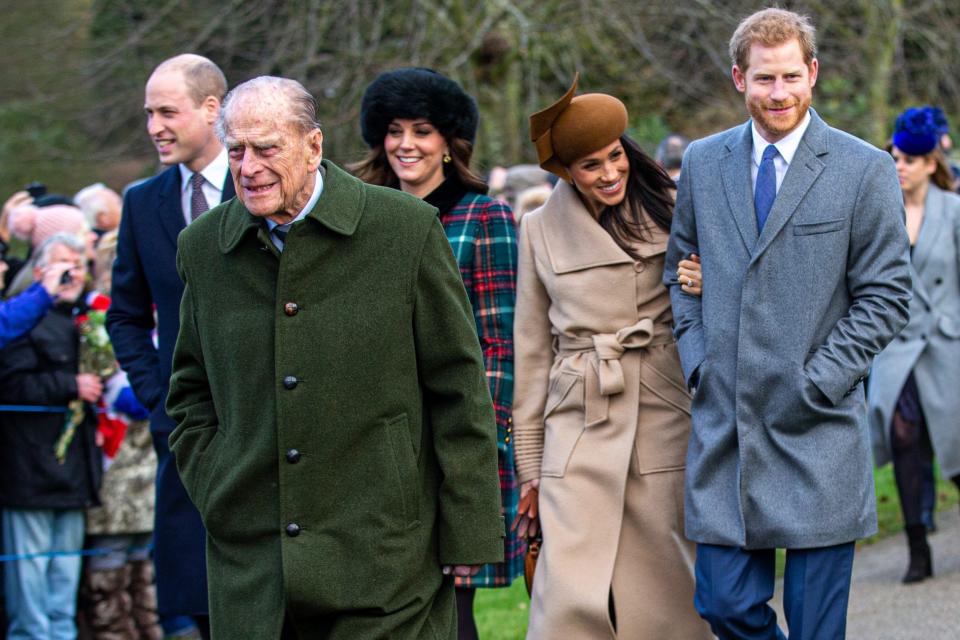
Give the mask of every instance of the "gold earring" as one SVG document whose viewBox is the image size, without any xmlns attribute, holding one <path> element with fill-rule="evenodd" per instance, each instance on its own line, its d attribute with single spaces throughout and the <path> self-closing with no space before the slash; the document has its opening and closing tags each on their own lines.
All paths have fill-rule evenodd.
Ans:
<svg viewBox="0 0 960 640">
<path fill-rule="evenodd" d="M 442 159 L 443 163 L 449 164 L 452 160 L 452 158 L 449 153 L 445 153 Z"/>
</svg>

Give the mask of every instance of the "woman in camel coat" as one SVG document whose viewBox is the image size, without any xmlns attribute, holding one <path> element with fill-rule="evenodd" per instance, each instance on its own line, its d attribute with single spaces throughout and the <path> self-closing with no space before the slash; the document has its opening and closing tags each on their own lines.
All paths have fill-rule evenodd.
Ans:
<svg viewBox="0 0 960 640">
<path fill-rule="evenodd" d="M 577 82 L 559 102 L 531 117 L 531 132 L 543 167 L 563 177 L 544 206 L 524 217 L 521 225 L 515 335 L 516 381 L 514 403 L 514 429 L 518 475 L 522 485 L 522 513 L 532 517 L 531 503 L 538 502 L 543 544 L 533 588 L 528 638 L 698 639 L 712 637 L 694 609 L 694 547 L 683 537 L 683 471 L 690 426 L 690 404 L 671 330 L 672 317 L 669 296 L 660 281 L 672 210 L 671 181 L 624 133 L 628 116 L 621 101 L 599 93 L 573 97 Z"/>
</svg>

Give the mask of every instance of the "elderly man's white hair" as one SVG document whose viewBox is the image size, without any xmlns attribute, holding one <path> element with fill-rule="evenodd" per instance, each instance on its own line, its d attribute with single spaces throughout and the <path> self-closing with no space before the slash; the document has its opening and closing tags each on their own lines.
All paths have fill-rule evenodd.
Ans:
<svg viewBox="0 0 960 640">
<path fill-rule="evenodd" d="M 305 134 L 320 127 L 316 114 L 317 108 L 316 102 L 312 95 L 296 80 L 273 76 L 261 76 L 238 85 L 225 96 L 216 124 L 216 132 L 222 143 L 225 139 L 231 111 L 236 104 L 247 99 L 254 99 L 261 109 L 274 109 L 279 116 L 285 111 L 286 120 L 297 128 L 300 132 Z"/>
<path fill-rule="evenodd" d="M 86 244 L 82 239 L 75 235 L 60 232 L 53 235 L 43 241 L 37 250 L 37 257 L 34 266 L 42 268 L 48 265 L 50 261 L 50 255 L 54 246 L 63 246 L 77 253 L 83 254 L 86 250 Z"/>
<path fill-rule="evenodd" d="M 97 214 L 108 210 L 113 206 L 118 208 L 122 207 L 122 201 L 119 195 L 104 184 L 98 182 L 83 188 L 74 197 L 74 203 L 84 214 L 91 228 L 95 228 L 97 224 Z"/>
</svg>

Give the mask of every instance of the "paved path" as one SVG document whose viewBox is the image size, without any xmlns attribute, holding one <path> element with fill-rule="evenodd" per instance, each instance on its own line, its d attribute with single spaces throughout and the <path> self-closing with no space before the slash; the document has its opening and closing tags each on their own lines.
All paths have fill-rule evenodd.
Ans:
<svg viewBox="0 0 960 640">
<path fill-rule="evenodd" d="M 906 570 L 908 558 L 905 536 L 901 534 L 858 549 L 855 557 L 848 617 L 847 640 L 920 640 L 960 638 L 960 514 L 955 506 L 937 516 L 939 531 L 929 537 L 933 552 L 934 578 L 906 587 L 899 582 Z M 775 598 L 779 620 L 783 620 L 779 605 L 782 601 L 779 587 Z"/>
</svg>

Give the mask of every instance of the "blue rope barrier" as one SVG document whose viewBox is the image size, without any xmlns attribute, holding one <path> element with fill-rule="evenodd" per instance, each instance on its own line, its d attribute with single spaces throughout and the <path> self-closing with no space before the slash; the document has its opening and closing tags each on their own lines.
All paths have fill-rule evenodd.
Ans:
<svg viewBox="0 0 960 640">
<path fill-rule="evenodd" d="M 89 549 L 70 551 L 54 551 L 40 552 L 25 554 L 8 554 L 0 555 L 0 563 L 22 560 L 27 560 L 47 557 L 47 558 L 71 556 L 83 556 L 87 557 L 105 555 L 118 551 L 117 549 L 107 548 L 97 548 L 93 549 Z M 145 546 L 131 547 L 126 550 L 128 553 L 139 551 L 151 551 L 154 545 L 150 544 Z"/>
<path fill-rule="evenodd" d="M 0 405 L 0 412 L 38 413 L 66 413 L 69 409 L 68 407 L 50 406 L 22 405 Z M 97 408 L 97 413 L 106 413 L 107 410 L 103 408 Z"/>
</svg>

